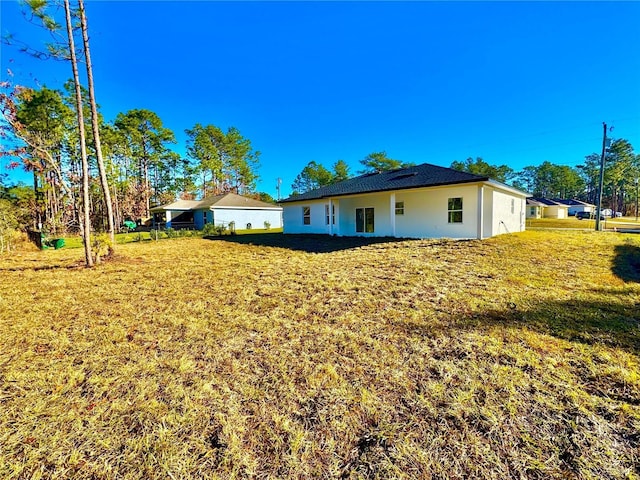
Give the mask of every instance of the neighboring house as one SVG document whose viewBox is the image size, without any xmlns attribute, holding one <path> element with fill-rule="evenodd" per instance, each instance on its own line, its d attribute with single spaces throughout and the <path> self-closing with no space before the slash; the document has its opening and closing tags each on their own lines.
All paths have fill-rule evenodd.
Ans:
<svg viewBox="0 0 640 480">
<path fill-rule="evenodd" d="M 527 218 L 547 218 L 564 219 L 568 217 L 568 212 L 569 206 L 554 200 L 543 198 L 526 198 L 526 204 L 527 208 L 526 215 Z"/>
<path fill-rule="evenodd" d="M 265 222 L 268 222 L 271 228 L 282 228 L 282 207 L 239 195 L 231 193 L 221 195 L 208 197 L 199 201 L 179 200 L 168 205 L 158 206 L 151 209 L 154 219 L 154 225 L 170 228 L 185 228 L 201 230 L 208 223 L 228 227 L 231 222 L 235 222 L 235 229 L 258 228 L 265 228 Z"/>
<path fill-rule="evenodd" d="M 526 218 L 531 218 L 536 219 L 543 218 L 543 212 L 545 204 L 531 198 L 526 198 Z"/>
<path fill-rule="evenodd" d="M 525 205 L 526 193 L 485 177 L 429 164 L 423 164 L 402 169 L 373 174 L 368 174 L 353 178 L 299 195 L 292 196 L 282 201 L 285 234 L 297 233 L 329 234 L 343 236 L 385 236 L 407 238 L 487 238 L 498 234 L 523 231 L 525 227 Z"/>
<path fill-rule="evenodd" d="M 553 201 L 558 203 L 563 204 L 568 206 L 568 216 L 575 216 L 577 212 L 582 212 L 595 213 L 595 205 L 585 202 L 573 199 L 553 199 Z"/>
</svg>

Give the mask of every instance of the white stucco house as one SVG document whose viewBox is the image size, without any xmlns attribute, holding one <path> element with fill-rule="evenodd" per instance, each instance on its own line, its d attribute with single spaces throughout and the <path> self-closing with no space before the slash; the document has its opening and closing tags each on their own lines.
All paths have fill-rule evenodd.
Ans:
<svg viewBox="0 0 640 480">
<path fill-rule="evenodd" d="M 505 233 L 519 232 L 525 230 L 525 217 L 526 193 L 488 178 L 430 164 L 420 165 L 379 173 L 363 175 L 298 195 L 291 196 L 283 201 L 284 234 L 326 234 L 342 236 L 385 236 L 403 238 L 430 238 L 481 239 Z"/>
<path fill-rule="evenodd" d="M 153 225 L 169 228 L 185 228 L 201 230 L 207 223 L 229 227 L 230 222 L 235 222 L 235 229 L 260 228 L 265 228 L 265 222 L 269 222 L 270 228 L 282 228 L 282 207 L 233 193 L 228 193 L 223 195 L 211 196 L 199 201 L 179 200 L 170 204 L 155 207 L 150 210 L 153 215 Z"/>
<path fill-rule="evenodd" d="M 568 216 L 575 216 L 577 213 L 582 212 L 595 213 L 596 206 L 592 204 L 578 200 L 572 199 L 553 199 L 553 201 L 563 204 L 568 206 Z"/>
<path fill-rule="evenodd" d="M 527 209 L 526 212 L 526 218 L 543 218 L 566 219 L 569 215 L 569 205 L 567 205 L 558 200 L 553 200 L 545 198 L 535 198 L 531 197 L 526 200 Z"/>
</svg>

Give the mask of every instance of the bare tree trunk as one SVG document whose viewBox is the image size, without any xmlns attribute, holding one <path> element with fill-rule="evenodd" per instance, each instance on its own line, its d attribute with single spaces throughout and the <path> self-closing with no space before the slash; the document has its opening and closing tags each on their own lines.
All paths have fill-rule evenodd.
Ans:
<svg viewBox="0 0 640 480">
<path fill-rule="evenodd" d="M 101 147 L 98 119 L 97 107 L 95 98 L 93 78 L 89 44 L 88 30 L 83 0 L 78 0 L 81 26 L 83 38 L 85 56 L 91 112 L 91 119 L 95 150 L 100 181 L 103 192 L 106 210 L 109 235 L 112 243 L 111 250 L 115 249 L 115 230 L 113 209 L 109 187 Z"/>
<path fill-rule="evenodd" d="M 89 174 L 83 114 L 81 91 L 73 33 L 69 0 L 64 0 L 64 4 L 66 16 L 66 22 L 68 39 L 75 90 L 76 104 L 79 136 L 82 166 L 82 205 L 83 213 L 80 223 L 80 227 L 84 245 L 86 266 L 93 267 L 93 259 L 91 253 L 90 234 L 91 230 L 89 204 Z"/>
</svg>

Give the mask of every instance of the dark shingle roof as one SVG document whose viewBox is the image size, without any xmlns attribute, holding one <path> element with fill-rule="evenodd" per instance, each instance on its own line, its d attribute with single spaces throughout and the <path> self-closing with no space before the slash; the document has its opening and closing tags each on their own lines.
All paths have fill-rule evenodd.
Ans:
<svg viewBox="0 0 640 480">
<path fill-rule="evenodd" d="M 585 202 L 574 199 L 558 199 L 554 198 L 553 201 L 559 203 L 570 206 L 595 206 L 595 205 Z"/>
<path fill-rule="evenodd" d="M 154 212 L 160 212 L 166 210 L 197 210 L 208 209 L 212 207 L 262 208 L 271 208 L 278 209 L 277 205 L 271 204 L 229 192 L 225 194 L 215 196 L 211 196 L 199 201 L 195 201 L 179 200 L 170 204 L 154 207 L 149 211 Z"/>
<path fill-rule="evenodd" d="M 556 206 L 567 207 L 569 206 L 558 201 L 546 198 L 542 198 L 530 197 L 531 198 L 527 198 L 527 204 L 530 205 L 534 205 L 536 204 L 532 202 L 535 202 L 540 205 L 545 206 Z"/>
<path fill-rule="evenodd" d="M 281 201 L 281 203 L 312 200 L 330 197 L 386 191 L 475 182 L 488 181 L 489 178 L 434 165 L 425 163 L 420 165 L 380 173 L 368 174 L 363 175 L 307 192 L 303 194 L 292 196 Z"/>
</svg>

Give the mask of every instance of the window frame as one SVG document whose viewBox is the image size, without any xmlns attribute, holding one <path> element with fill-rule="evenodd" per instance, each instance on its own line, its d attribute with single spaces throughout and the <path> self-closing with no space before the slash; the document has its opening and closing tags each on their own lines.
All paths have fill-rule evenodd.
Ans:
<svg viewBox="0 0 640 480">
<path fill-rule="evenodd" d="M 325 225 L 329 225 L 330 218 L 331 216 L 331 224 L 335 226 L 335 204 L 331 204 L 331 214 L 329 211 L 329 204 L 325 204 Z"/>
<path fill-rule="evenodd" d="M 311 206 L 302 206 L 302 224 L 305 225 L 311 225 Z"/>
<path fill-rule="evenodd" d="M 363 233 L 367 234 L 371 233 L 375 233 L 375 207 L 357 207 L 355 210 L 355 229 L 356 233 Z M 358 211 L 362 211 L 362 224 L 360 227 L 358 216 Z M 368 219 L 369 213 L 370 215 L 369 219 L 370 221 L 371 230 L 368 230 L 369 224 Z M 361 228 L 361 230 L 358 229 Z"/>
<path fill-rule="evenodd" d="M 396 201 L 395 204 L 395 215 L 404 215 L 405 211 L 405 208 L 404 201 Z"/>
<path fill-rule="evenodd" d="M 447 202 L 448 222 L 450 224 L 456 224 L 463 223 L 463 197 L 449 197 Z M 457 201 L 459 201 L 459 206 L 457 205 Z"/>
</svg>

